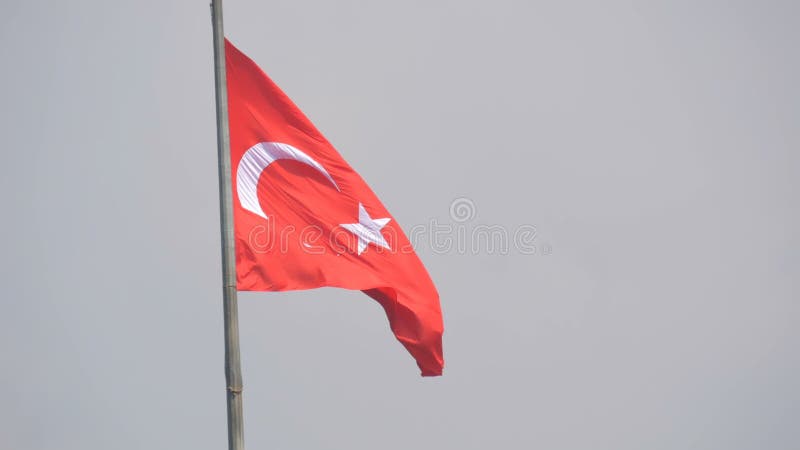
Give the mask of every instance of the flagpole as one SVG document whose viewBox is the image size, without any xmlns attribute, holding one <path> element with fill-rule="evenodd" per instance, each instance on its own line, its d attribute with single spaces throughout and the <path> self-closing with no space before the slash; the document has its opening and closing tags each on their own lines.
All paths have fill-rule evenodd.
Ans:
<svg viewBox="0 0 800 450">
<path fill-rule="evenodd" d="M 225 353 L 225 369 L 227 396 L 228 450 L 244 450 L 243 436 L 242 383 L 239 341 L 233 222 L 232 193 L 227 92 L 225 61 L 225 47 L 223 27 L 222 0 L 211 0 L 211 8 L 213 32 L 218 159 L 220 208 L 224 319 Z"/>
</svg>

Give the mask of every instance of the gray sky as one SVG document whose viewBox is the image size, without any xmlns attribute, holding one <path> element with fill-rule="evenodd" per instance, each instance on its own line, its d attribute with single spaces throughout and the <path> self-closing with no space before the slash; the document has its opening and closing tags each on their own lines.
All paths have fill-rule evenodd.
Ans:
<svg viewBox="0 0 800 450">
<path fill-rule="evenodd" d="M 535 254 L 441 251 L 427 242 L 417 248 L 440 292 L 445 318 L 445 377 L 422 380 L 412 359 L 390 333 L 381 307 L 361 293 L 330 289 L 292 293 L 248 293 L 240 296 L 246 443 L 250 449 L 676 449 L 794 449 L 800 439 L 800 380 L 798 153 L 800 7 L 793 1 L 328 2 L 227 0 L 226 34 L 282 86 L 368 182 L 406 230 L 434 219 L 471 233 L 477 225 L 536 226 Z M 0 449 L 222 449 L 226 445 L 218 215 L 210 19 L 207 1 L 5 1 L 0 19 L 0 129 L 3 143 L 0 296 Z M 457 223 L 449 216 L 452 200 L 464 197 L 475 206 L 473 219 Z"/>
</svg>

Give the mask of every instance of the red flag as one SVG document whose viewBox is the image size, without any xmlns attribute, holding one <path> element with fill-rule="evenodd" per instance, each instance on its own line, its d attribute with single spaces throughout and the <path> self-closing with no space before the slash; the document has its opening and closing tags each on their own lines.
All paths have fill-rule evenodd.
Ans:
<svg viewBox="0 0 800 450">
<path fill-rule="evenodd" d="M 398 224 L 361 177 L 354 171 L 297 107 L 254 62 L 226 40 L 226 60 L 232 172 L 234 187 L 234 221 L 238 289 L 248 291 L 286 291 L 330 286 L 363 291 L 382 305 L 395 335 L 416 360 L 424 376 L 441 375 L 443 367 L 441 338 L 443 326 L 438 294 L 427 272 Z"/>
</svg>

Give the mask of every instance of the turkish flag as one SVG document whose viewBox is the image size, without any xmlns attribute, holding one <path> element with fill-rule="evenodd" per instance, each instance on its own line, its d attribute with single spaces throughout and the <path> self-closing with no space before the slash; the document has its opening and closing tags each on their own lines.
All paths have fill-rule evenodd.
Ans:
<svg viewBox="0 0 800 450">
<path fill-rule="evenodd" d="M 307 289 L 329 286 L 363 291 L 382 305 L 395 335 L 416 360 L 424 376 L 442 375 L 443 359 L 441 339 L 443 327 L 438 294 L 428 274 L 399 225 L 364 181 L 347 163 L 298 108 L 254 62 L 226 40 L 226 59 L 235 232 L 237 288 L 244 291 L 281 291 Z"/>
</svg>

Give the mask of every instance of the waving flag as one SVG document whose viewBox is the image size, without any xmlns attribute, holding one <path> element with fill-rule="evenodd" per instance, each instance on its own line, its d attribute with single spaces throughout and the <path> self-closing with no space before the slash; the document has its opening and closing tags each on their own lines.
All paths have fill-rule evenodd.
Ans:
<svg viewBox="0 0 800 450">
<path fill-rule="evenodd" d="M 254 62 L 226 41 L 225 45 L 233 193 L 237 288 L 246 291 L 279 291 L 308 289 L 329 286 L 363 291 L 383 306 L 394 334 L 416 360 L 424 376 L 442 375 L 443 363 L 441 338 L 443 330 L 438 294 L 427 272 L 398 224 L 365 182 L 347 163 L 297 107 Z"/>
</svg>

